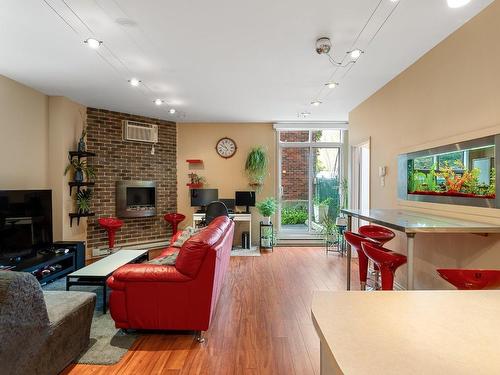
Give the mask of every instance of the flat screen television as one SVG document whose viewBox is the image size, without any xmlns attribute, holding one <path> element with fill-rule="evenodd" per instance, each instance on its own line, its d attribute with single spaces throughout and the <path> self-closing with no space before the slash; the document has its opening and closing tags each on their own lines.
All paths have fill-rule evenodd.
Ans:
<svg viewBox="0 0 500 375">
<path fill-rule="evenodd" d="M 52 207 L 51 190 L 0 190 L 0 260 L 12 260 L 20 258 L 25 258 L 36 255 L 38 250 L 47 248 L 51 246 L 53 241 L 52 230 Z"/>
<path fill-rule="evenodd" d="M 236 191 L 235 194 L 235 205 L 238 206 L 246 206 L 246 213 L 249 213 L 249 207 L 251 206 L 255 206 L 256 200 L 256 195 L 254 191 Z"/>
<path fill-rule="evenodd" d="M 210 203 L 218 200 L 218 189 L 191 189 L 191 207 L 202 207 L 202 209 Z"/>
</svg>

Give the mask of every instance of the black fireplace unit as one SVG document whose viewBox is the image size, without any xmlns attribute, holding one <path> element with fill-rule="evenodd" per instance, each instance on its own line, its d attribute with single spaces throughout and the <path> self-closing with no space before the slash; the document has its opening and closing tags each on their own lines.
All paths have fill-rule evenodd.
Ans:
<svg viewBox="0 0 500 375">
<path fill-rule="evenodd" d="M 126 181 L 116 181 L 116 213 L 117 217 L 122 218 L 151 217 L 156 215 L 156 182 L 152 181 L 124 180 Z"/>
</svg>

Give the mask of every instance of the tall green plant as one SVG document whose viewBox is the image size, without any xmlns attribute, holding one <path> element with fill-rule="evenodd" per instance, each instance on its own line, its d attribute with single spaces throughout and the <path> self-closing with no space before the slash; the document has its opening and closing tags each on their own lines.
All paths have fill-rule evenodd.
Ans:
<svg viewBox="0 0 500 375">
<path fill-rule="evenodd" d="M 268 197 L 261 201 L 256 204 L 257 209 L 258 209 L 260 214 L 265 217 L 269 217 L 273 215 L 276 211 L 277 205 L 276 200 L 272 197 Z"/>
<path fill-rule="evenodd" d="M 250 181 L 250 185 L 255 186 L 259 188 L 263 183 L 263 181 L 267 173 L 268 163 L 268 158 L 266 153 L 263 147 L 259 146 L 253 148 L 250 152 L 247 158 L 245 165 L 245 171 Z"/>
</svg>

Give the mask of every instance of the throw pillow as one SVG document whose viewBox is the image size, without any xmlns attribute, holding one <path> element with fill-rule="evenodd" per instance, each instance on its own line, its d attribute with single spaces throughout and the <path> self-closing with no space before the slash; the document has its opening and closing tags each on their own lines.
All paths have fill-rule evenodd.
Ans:
<svg viewBox="0 0 500 375">
<path fill-rule="evenodd" d="M 176 260 L 179 252 L 175 251 L 173 253 L 163 257 L 159 257 L 147 262 L 147 263 L 151 264 L 162 265 L 175 265 Z"/>
<path fill-rule="evenodd" d="M 192 236 L 198 232 L 199 232 L 201 228 L 195 228 L 188 226 L 183 230 L 181 234 L 177 239 L 177 240 L 172 243 L 171 246 L 181 248 L 184 243 Z"/>
</svg>

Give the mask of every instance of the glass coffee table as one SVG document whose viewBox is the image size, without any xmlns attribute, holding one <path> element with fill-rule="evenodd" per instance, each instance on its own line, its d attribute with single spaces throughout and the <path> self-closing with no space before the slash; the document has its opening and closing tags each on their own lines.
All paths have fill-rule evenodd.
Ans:
<svg viewBox="0 0 500 375">
<path fill-rule="evenodd" d="M 103 313 L 106 313 L 107 309 L 107 291 L 106 280 L 115 270 L 124 265 L 132 263 L 139 263 L 148 260 L 148 250 L 120 250 L 108 256 L 67 275 L 66 282 L 66 290 L 69 290 L 70 286 L 76 285 L 93 286 L 103 286 Z"/>
</svg>

